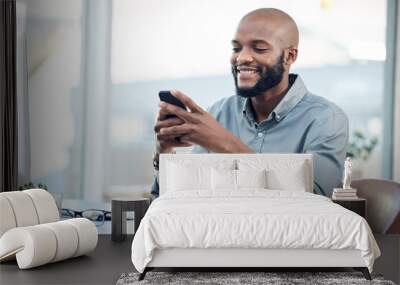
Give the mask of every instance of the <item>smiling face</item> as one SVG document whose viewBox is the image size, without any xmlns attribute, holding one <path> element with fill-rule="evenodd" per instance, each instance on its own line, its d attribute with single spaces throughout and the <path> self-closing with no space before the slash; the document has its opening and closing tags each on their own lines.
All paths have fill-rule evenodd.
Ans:
<svg viewBox="0 0 400 285">
<path fill-rule="evenodd" d="M 278 12 L 274 9 L 263 9 L 262 13 L 257 10 L 245 16 L 240 23 L 232 41 L 232 48 L 233 50 L 231 58 L 232 71 L 238 95 L 245 97 L 251 97 L 260 95 L 273 88 L 281 82 L 283 77 L 288 75 L 288 70 L 291 62 L 286 60 L 288 53 L 284 53 L 289 47 L 287 38 L 282 40 L 282 35 L 287 35 L 283 31 L 287 30 L 287 20 L 284 13 Z"/>
<path fill-rule="evenodd" d="M 285 71 L 283 63 L 284 53 L 276 58 L 275 64 L 271 65 L 267 64 L 263 66 L 259 64 L 255 65 L 250 65 L 242 64 L 244 65 L 236 64 L 232 64 L 232 72 L 234 79 L 236 90 L 237 95 L 247 98 L 256 96 L 261 95 L 265 92 L 273 88 L 278 85 L 282 81 Z"/>
</svg>

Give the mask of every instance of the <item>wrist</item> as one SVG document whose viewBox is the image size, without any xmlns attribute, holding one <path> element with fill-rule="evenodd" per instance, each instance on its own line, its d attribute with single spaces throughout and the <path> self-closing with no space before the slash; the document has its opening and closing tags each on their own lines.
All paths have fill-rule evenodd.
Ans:
<svg viewBox="0 0 400 285">
<path fill-rule="evenodd" d="M 177 152 L 173 149 L 175 148 L 168 148 L 170 149 L 165 149 L 160 151 L 159 153 L 162 154 L 160 153 L 167 154 L 174 154 Z"/>
<path fill-rule="evenodd" d="M 223 147 L 224 148 L 223 152 L 226 153 L 253 153 L 253 151 L 246 145 L 237 138 L 235 136 L 231 135 L 231 137 L 226 139 L 225 142 L 226 142 Z"/>
<path fill-rule="evenodd" d="M 158 142 L 156 148 L 156 153 L 160 154 L 163 153 L 175 153 L 175 151 L 173 147 L 162 147 Z"/>
</svg>

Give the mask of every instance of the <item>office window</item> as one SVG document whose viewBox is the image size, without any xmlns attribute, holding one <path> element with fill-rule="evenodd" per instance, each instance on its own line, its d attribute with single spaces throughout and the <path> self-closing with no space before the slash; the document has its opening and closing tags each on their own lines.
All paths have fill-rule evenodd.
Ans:
<svg viewBox="0 0 400 285">
<path fill-rule="evenodd" d="M 204 1 L 200 3 L 195 1 L 170 1 L 166 2 L 158 1 L 117 1 L 113 3 L 112 80 L 113 87 L 110 136 L 113 155 L 110 166 L 111 188 L 117 184 L 136 185 L 149 183 L 153 179 L 150 159 L 154 146 L 152 128 L 157 107 L 157 94 L 159 90 L 180 89 L 205 108 L 221 98 L 233 95 L 234 90 L 229 61 L 231 50 L 230 42 L 239 20 L 246 13 L 259 7 L 275 7 L 284 10 L 294 18 L 300 28 L 300 42 L 298 59 L 291 70 L 302 76 L 309 90 L 334 102 L 346 112 L 350 121 L 351 142 L 356 145 L 348 150 L 367 159 L 355 159 L 355 177 L 381 177 L 382 108 L 384 68 L 386 57 L 385 42 L 386 20 L 386 1 L 283 1 Z M 124 162 L 126 171 L 124 178 L 120 174 L 119 165 Z M 369 156 L 367 148 L 377 142 Z M 146 161 L 139 160 L 144 156 Z M 112 168 L 118 173 L 113 174 Z"/>
<path fill-rule="evenodd" d="M 322 0 L 296 1 L 232 1 L 126 0 L 106 1 L 18 0 L 20 36 L 18 40 L 20 73 L 27 74 L 26 93 L 29 103 L 30 174 L 31 181 L 47 183 L 50 189 L 64 193 L 65 198 L 105 201 L 116 195 L 149 189 L 153 176 L 151 159 L 154 148 L 153 126 L 158 109 L 158 90 L 178 89 L 190 96 L 205 109 L 221 98 L 234 95 L 234 86 L 230 70 L 231 40 L 240 18 L 249 11 L 262 7 L 274 7 L 284 10 L 294 18 L 300 28 L 300 42 L 298 59 L 291 71 L 301 75 L 310 91 L 334 102 L 346 112 L 350 121 L 351 141 L 357 147 L 349 150 L 358 155 L 362 154 L 368 160 L 356 159 L 356 175 L 366 177 L 383 177 L 385 173 L 382 167 L 383 117 L 384 71 L 386 63 L 391 60 L 386 53 L 387 2 L 379 0 L 368 1 Z M 374 146 L 369 155 L 370 144 Z"/>
</svg>

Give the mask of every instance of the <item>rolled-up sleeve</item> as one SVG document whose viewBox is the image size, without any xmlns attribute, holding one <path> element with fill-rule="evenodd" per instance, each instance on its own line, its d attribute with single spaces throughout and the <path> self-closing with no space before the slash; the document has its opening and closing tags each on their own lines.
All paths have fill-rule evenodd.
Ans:
<svg viewBox="0 0 400 285">
<path fill-rule="evenodd" d="M 332 194 L 334 188 L 339 186 L 342 178 L 343 165 L 346 154 L 346 150 L 349 136 L 349 126 L 347 117 L 342 111 L 337 111 L 316 119 L 307 136 L 305 144 L 305 153 L 309 153 L 313 154 L 314 168 L 314 192 L 330 197 Z"/>
</svg>

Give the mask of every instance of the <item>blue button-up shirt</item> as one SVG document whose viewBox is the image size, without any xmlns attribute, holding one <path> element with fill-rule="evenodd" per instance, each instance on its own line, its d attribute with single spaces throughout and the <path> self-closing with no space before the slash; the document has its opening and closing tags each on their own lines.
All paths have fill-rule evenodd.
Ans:
<svg viewBox="0 0 400 285">
<path fill-rule="evenodd" d="M 258 124 L 255 120 L 250 100 L 236 95 L 220 100 L 210 107 L 208 111 L 218 122 L 256 153 L 313 153 L 314 165 L 314 191 L 319 194 L 331 196 L 334 187 L 340 184 L 348 139 L 348 119 L 344 112 L 333 103 L 322 97 L 311 94 L 306 88 L 300 76 L 291 73 L 289 80 L 291 86 L 283 98 L 266 119 Z M 193 148 L 193 153 L 205 153 L 210 152 L 199 146 Z M 158 193 L 156 182 L 152 189 L 152 193 Z"/>
</svg>

